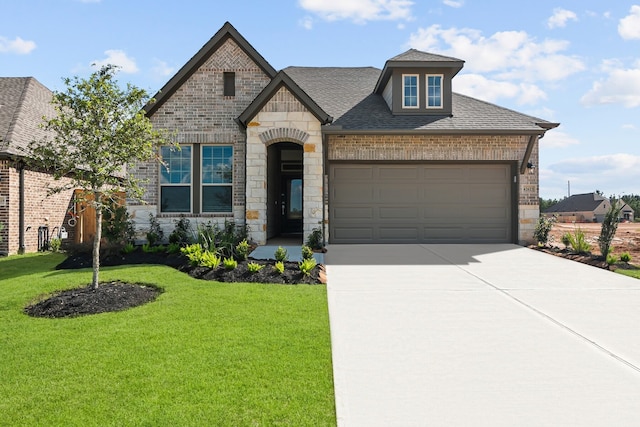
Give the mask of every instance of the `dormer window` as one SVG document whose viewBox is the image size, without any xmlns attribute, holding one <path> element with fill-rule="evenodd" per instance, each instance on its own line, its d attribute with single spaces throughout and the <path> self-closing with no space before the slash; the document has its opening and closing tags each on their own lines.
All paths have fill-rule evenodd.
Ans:
<svg viewBox="0 0 640 427">
<path fill-rule="evenodd" d="M 417 74 L 408 74 L 402 76 L 403 80 L 403 108 L 419 108 L 418 96 L 419 92 L 419 87 L 418 83 L 419 79 Z"/>
<path fill-rule="evenodd" d="M 442 108 L 442 85 L 443 75 L 426 75 L 427 89 L 427 108 Z"/>
</svg>

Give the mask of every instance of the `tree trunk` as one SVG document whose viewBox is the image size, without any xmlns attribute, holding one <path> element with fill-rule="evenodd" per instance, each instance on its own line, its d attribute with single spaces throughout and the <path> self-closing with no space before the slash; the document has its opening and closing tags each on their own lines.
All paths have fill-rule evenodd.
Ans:
<svg viewBox="0 0 640 427">
<path fill-rule="evenodd" d="M 96 218 L 96 231 L 94 236 L 93 247 L 92 262 L 93 272 L 92 285 L 93 289 L 97 289 L 99 284 L 100 249 L 101 236 L 102 232 L 102 219 L 103 213 L 100 205 L 101 193 L 98 191 L 94 191 L 94 199 Z"/>
</svg>

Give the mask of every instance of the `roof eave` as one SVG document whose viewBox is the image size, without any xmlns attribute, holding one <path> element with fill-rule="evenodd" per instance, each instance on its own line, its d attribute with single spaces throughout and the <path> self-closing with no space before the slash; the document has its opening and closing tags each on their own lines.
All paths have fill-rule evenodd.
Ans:
<svg viewBox="0 0 640 427">
<path fill-rule="evenodd" d="M 540 135 L 541 130 L 531 129 L 345 129 L 339 126 L 334 125 L 322 127 L 323 134 L 332 135 L 344 135 L 348 134 L 353 135 L 413 135 L 417 134 L 426 135 Z"/>
</svg>

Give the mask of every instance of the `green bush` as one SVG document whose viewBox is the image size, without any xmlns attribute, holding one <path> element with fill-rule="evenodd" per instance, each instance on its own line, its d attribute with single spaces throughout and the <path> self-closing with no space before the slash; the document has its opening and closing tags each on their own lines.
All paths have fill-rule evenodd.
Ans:
<svg viewBox="0 0 640 427">
<path fill-rule="evenodd" d="M 622 208 L 623 203 L 614 197 L 610 197 L 611 204 L 603 220 L 601 231 L 598 241 L 599 246 L 602 256 L 607 256 L 610 247 L 618 227 L 620 213 Z"/>
<path fill-rule="evenodd" d="M 217 256 L 215 252 L 210 251 L 206 250 L 201 253 L 198 265 L 202 267 L 213 268 L 217 268 L 221 263 L 221 257 Z"/>
<path fill-rule="evenodd" d="M 618 257 L 612 254 L 608 254 L 610 255 L 607 255 L 606 260 L 607 264 L 610 265 L 616 264 L 618 261 Z"/>
<path fill-rule="evenodd" d="M 302 260 L 299 264 L 299 268 L 302 273 L 306 276 L 309 276 L 312 270 L 316 267 L 317 263 L 314 257 L 309 259 L 306 259 Z"/>
<path fill-rule="evenodd" d="M 280 274 L 283 274 L 285 270 L 285 267 L 284 262 L 280 261 L 276 261 L 273 267 L 273 269 L 274 271 Z"/>
<path fill-rule="evenodd" d="M 224 258 L 223 263 L 224 268 L 227 270 L 233 270 L 238 267 L 238 262 L 233 258 Z"/>
<path fill-rule="evenodd" d="M 166 252 L 166 250 L 165 246 L 161 245 L 155 246 L 151 246 L 150 244 L 146 243 L 142 245 L 142 248 L 143 252 L 148 253 L 157 253 Z"/>
<path fill-rule="evenodd" d="M 322 230 L 320 227 L 315 227 L 311 232 L 308 237 L 306 242 L 306 246 L 308 246 L 312 248 L 313 249 L 322 249 L 323 245 L 323 241 Z"/>
<path fill-rule="evenodd" d="M 248 230 L 246 226 L 236 226 L 234 222 L 225 220 L 224 224 L 222 228 L 217 224 L 208 223 L 203 225 L 199 225 L 197 229 L 197 240 L 205 249 L 214 250 L 224 257 L 236 257 L 235 251 L 239 243 L 246 239 L 248 235 Z M 247 254 L 248 252 L 248 243 L 247 245 Z"/>
<path fill-rule="evenodd" d="M 49 243 L 50 248 L 52 252 L 56 253 L 59 252 L 60 248 L 61 248 L 62 240 L 59 238 L 52 238 Z"/>
<path fill-rule="evenodd" d="M 288 251 L 284 248 L 280 246 L 275 250 L 274 255 L 274 257 L 276 261 L 286 261 L 288 258 Z"/>
<path fill-rule="evenodd" d="M 181 248 L 180 250 L 182 254 L 183 254 L 188 258 L 190 265 L 194 266 L 198 266 L 203 252 L 203 249 L 201 245 L 197 243 L 191 244 Z"/>
<path fill-rule="evenodd" d="M 133 221 L 125 206 L 120 206 L 115 208 L 103 209 L 102 234 L 106 241 L 115 245 L 123 246 L 134 240 L 135 234 L 135 229 Z"/>
<path fill-rule="evenodd" d="M 150 225 L 149 230 L 146 234 L 147 241 L 150 246 L 154 246 L 162 241 L 164 237 L 164 233 L 158 221 L 156 216 L 149 212 L 149 221 Z"/>
<path fill-rule="evenodd" d="M 182 217 L 177 221 L 175 221 L 175 225 L 174 229 L 169 236 L 169 242 L 178 244 L 182 247 L 186 246 L 193 243 L 193 232 L 190 223 L 189 219 Z"/>
<path fill-rule="evenodd" d="M 534 232 L 534 237 L 539 245 L 546 245 L 548 242 L 549 234 L 554 224 L 557 220 L 557 217 L 555 216 L 550 217 L 540 216 L 536 225 Z"/>
<path fill-rule="evenodd" d="M 570 247 L 571 237 L 569 232 L 565 233 L 564 233 L 561 238 L 562 243 L 567 247 Z"/>
<path fill-rule="evenodd" d="M 575 229 L 573 233 L 566 233 L 568 240 L 569 244 L 573 250 L 575 252 L 579 254 L 589 253 L 591 248 L 589 244 L 586 240 L 584 232 L 579 227 Z"/>
<path fill-rule="evenodd" d="M 176 254 L 180 253 L 181 249 L 181 246 L 177 243 L 171 243 L 167 245 L 166 252 L 169 254 Z"/>
<path fill-rule="evenodd" d="M 135 246 L 132 242 L 128 242 L 121 250 L 123 254 L 129 254 L 135 251 L 136 247 Z"/>
<path fill-rule="evenodd" d="M 629 263 L 631 260 L 631 255 L 627 252 L 620 254 L 620 259 L 622 262 Z"/>
<path fill-rule="evenodd" d="M 301 249 L 303 259 L 309 259 L 313 258 L 314 253 L 310 246 L 304 245 Z"/>
<path fill-rule="evenodd" d="M 264 268 L 264 265 L 259 264 L 255 262 L 251 262 L 247 264 L 247 268 L 249 272 L 253 274 L 258 272 Z"/>
<path fill-rule="evenodd" d="M 246 239 L 243 239 L 242 241 L 237 244 L 235 250 L 238 260 L 243 261 L 247 259 L 249 252 L 249 247 L 250 247 Z"/>
</svg>

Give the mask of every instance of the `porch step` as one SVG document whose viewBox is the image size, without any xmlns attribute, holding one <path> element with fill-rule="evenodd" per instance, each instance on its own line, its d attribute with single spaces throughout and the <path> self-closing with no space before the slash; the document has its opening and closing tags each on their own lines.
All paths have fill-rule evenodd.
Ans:
<svg viewBox="0 0 640 427">
<path fill-rule="evenodd" d="M 259 246 L 249 254 L 249 259 L 262 260 L 275 260 L 274 254 L 278 247 L 279 246 L 267 245 Z M 288 256 L 288 261 L 299 262 L 302 260 L 301 246 L 296 246 L 282 245 L 283 248 L 287 250 Z M 324 253 L 314 253 L 314 257 L 318 264 L 324 264 Z"/>
</svg>

